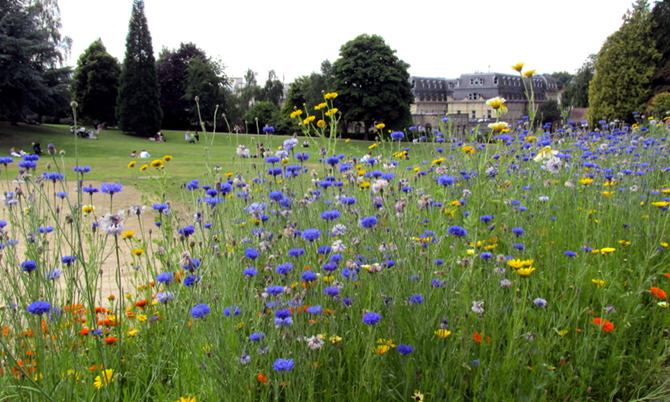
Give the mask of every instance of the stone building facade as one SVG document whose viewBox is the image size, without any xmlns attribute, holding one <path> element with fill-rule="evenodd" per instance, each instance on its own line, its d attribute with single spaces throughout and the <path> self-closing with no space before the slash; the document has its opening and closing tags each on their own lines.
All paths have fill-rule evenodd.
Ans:
<svg viewBox="0 0 670 402">
<path fill-rule="evenodd" d="M 411 76 L 410 81 L 415 100 L 411 107 L 414 123 L 425 127 L 436 125 L 438 120 L 448 115 L 457 129 L 464 130 L 469 129 L 479 124 L 484 126 L 495 119 L 495 111 L 486 104 L 486 100 L 497 96 L 505 98 L 508 112 L 502 119 L 512 124 L 527 115 L 528 105 L 525 94 L 524 80 L 530 91 L 531 79 L 536 106 L 550 99 L 557 99 L 558 93 L 558 88 L 554 79 L 547 75 L 535 75 L 529 79 L 516 74 L 486 73 L 473 73 L 463 74 L 458 78 L 453 79 Z"/>
</svg>

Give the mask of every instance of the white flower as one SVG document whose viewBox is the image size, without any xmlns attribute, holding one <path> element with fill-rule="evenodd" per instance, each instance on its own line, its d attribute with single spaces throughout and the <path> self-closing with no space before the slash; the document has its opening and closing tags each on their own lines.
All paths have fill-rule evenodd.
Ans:
<svg viewBox="0 0 670 402">
<path fill-rule="evenodd" d="M 377 193 L 383 191 L 387 186 L 388 188 L 388 181 L 382 179 L 378 179 L 373 182 L 371 187 L 374 193 Z"/>
<path fill-rule="evenodd" d="M 335 236 L 340 236 L 345 234 L 347 230 L 346 226 L 342 224 L 337 224 L 333 227 L 332 231 L 332 235 Z"/>
<path fill-rule="evenodd" d="M 547 160 L 546 161 L 542 166 L 542 169 L 546 170 L 552 173 L 557 173 L 559 172 L 562 165 L 562 161 L 558 158 L 553 156 Z"/>
<path fill-rule="evenodd" d="M 306 339 L 307 344 L 308 348 L 312 350 L 316 350 L 321 349 L 324 343 L 321 337 L 322 336 L 313 336 L 311 337 Z"/>
<path fill-rule="evenodd" d="M 540 150 L 534 158 L 534 161 L 539 162 L 546 159 L 550 159 L 554 157 L 554 155 L 558 154 L 558 151 L 554 150 L 552 150 L 551 146 L 546 146 Z"/>
<path fill-rule="evenodd" d="M 346 251 L 346 247 L 343 244 L 341 240 L 336 240 L 332 243 L 332 247 L 331 248 L 333 253 L 341 253 Z"/>
<path fill-rule="evenodd" d="M 480 314 L 485 312 L 483 306 L 484 302 L 482 301 L 473 301 L 473 304 L 471 308 L 473 312 Z"/>
<path fill-rule="evenodd" d="M 120 235 L 124 232 L 124 228 L 123 221 L 125 218 L 125 214 L 124 210 L 119 210 L 117 214 L 113 215 L 109 213 L 100 218 L 102 231 L 108 235 Z"/>
<path fill-rule="evenodd" d="M 545 202 L 549 201 L 549 197 L 547 196 L 540 196 L 538 201 Z"/>
<path fill-rule="evenodd" d="M 146 206 L 142 206 L 136 205 L 137 206 L 133 206 L 129 207 L 129 214 L 132 215 L 142 215 L 145 211 Z"/>
<path fill-rule="evenodd" d="M 249 158 L 250 156 L 249 150 L 243 145 L 238 145 L 237 150 L 237 155 L 240 157 L 245 158 Z"/>
</svg>

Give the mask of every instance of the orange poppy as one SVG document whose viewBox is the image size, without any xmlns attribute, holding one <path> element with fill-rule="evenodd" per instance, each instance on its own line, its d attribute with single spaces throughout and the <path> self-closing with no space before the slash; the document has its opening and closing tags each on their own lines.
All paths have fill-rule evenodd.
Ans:
<svg viewBox="0 0 670 402">
<path fill-rule="evenodd" d="M 80 335 L 88 335 L 90 332 L 91 331 L 87 328 L 84 328 L 80 331 Z"/>
<path fill-rule="evenodd" d="M 652 294 L 658 298 L 663 299 L 667 299 L 667 295 L 666 292 L 659 288 L 655 287 L 651 287 L 650 291 L 651 291 Z"/>
<path fill-rule="evenodd" d="M 614 324 L 601 318 L 594 318 L 596 319 L 592 320 L 592 324 L 596 325 L 601 326 L 602 330 L 606 332 L 610 332 L 614 330 Z"/>
<path fill-rule="evenodd" d="M 106 336 L 105 341 L 107 344 L 112 344 L 117 342 L 118 340 L 118 338 L 114 337 L 107 337 Z"/>
<path fill-rule="evenodd" d="M 478 332 L 474 332 L 476 333 L 473 335 L 474 340 L 478 343 L 481 343 L 481 334 L 478 333 Z"/>
<path fill-rule="evenodd" d="M 266 384 L 268 380 L 268 377 L 262 373 L 260 373 L 257 375 L 257 379 L 259 382 L 260 383 Z"/>
<path fill-rule="evenodd" d="M 141 300 L 134 304 L 137 307 L 143 307 L 150 301 L 148 300 Z"/>
</svg>

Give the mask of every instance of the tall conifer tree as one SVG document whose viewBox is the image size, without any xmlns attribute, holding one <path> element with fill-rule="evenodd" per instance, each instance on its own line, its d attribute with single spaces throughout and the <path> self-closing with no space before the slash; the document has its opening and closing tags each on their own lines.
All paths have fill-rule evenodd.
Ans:
<svg viewBox="0 0 670 402">
<path fill-rule="evenodd" d="M 155 61 L 152 45 L 152 41 L 144 11 L 144 0 L 134 0 L 126 46 L 126 53 L 120 81 L 120 86 L 117 104 L 117 116 L 120 128 L 124 131 L 148 136 L 153 135 L 160 130 L 163 114 L 160 104 L 160 94 Z"/>
</svg>

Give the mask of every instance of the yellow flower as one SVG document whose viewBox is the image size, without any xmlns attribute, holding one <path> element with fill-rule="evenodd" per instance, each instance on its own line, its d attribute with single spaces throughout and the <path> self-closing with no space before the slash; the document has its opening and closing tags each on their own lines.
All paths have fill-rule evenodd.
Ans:
<svg viewBox="0 0 670 402">
<path fill-rule="evenodd" d="M 444 329 L 440 329 L 434 332 L 434 333 L 443 339 L 447 338 L 451 333 L 451 331 Z"/>
<path fill-rule="evenodd" d="M 615 193 L 608 191 L 603 191 L 605 192 L 600 192 L 607 197 L 611 196 L 611 195 Z"/>
<path fill-rule="evenodd" d="M 350 141 L 350 140 L 348 137 L 345 141 L 345 143 L 349 143 Z"/>
<path fill-rule="evenodd" d="M 612 253 L 613 252 L 617 250 L 615 248 L 607 247 L 601 249 L 601 253 L 604 254 Z"/>
<path fill-rule="evenodd" d="M 412 401 L 423 402 L 424 400 L 424 395 L 417 390 L 415 390 L 415 392 L 411 399 Z"/>
<path fill-rule="evenodd" d="M 387 352 L 387 351 L 391 349 L 389 346 L 385 345 L 379 345 L 372 349 L 373 353 L 378 354 L 383 354 Z"/>
<path fill-rule="evenodd" d="M 535 74 L 536 70 L 534 69 L 532 70 L 528 70 L 523 73 L 523 76 L 529 78 L 533 76 Z"/>
<path fill-rule="evenodd" d="M 329 338 L 330 341 L 334 344 L 339 342 L 342 341 L 342 338 L 338 336 L 334 335 Z"/>
<path fill-rule="evenodd" d="M 137 321 L 142 322 L 148 321 L 146 320 L 148 319 L 146 315 L 141 314 L 136 316 Z"/>
<path fill-rule="evenodd" d="M 328 100 L 335 99 L 338 95 L 338 94 L 334 92 L 332 93 L 326 93 L 324 96 L 324 98 Z"/>
<path fill-rule="evenodd" d="M 128 168 L 133 168 L 136 164 L 136 162 L 135 161 L 131 161 L 128 165 Z"/>
<path fill-rule="evenodd" d="M 510 67 L 518 72 L 521 72 L 525 64 L 524 62 L 520 62 L 515 64 Z"/>
<path fill-rule="evenodd" d="M 527 136 L 526 138 L 525 136 L 525 141 L 528 142 L 534 142 L 538 139 L 536 137 L 532 136 Z"/>
<path fill-rule="evenodd" d="M 319 110 L 323 109 L 327 107 L 327 103 L 323 102 L 325 103 L 318 104 L 320 105 L 315 106 L 315 110 Z"/>
<path fill-rule="evenodd" d="M 591 184 L 593 181 L 593 179 L 586 177 L 579 180 L 579 183 L 586 185 Z"/>
<path fill-rule="evenodd" d="M 502 131 L 502 130 L 507 128 L 508 127 L 508 123 L 504 122 L 498 122 L 496 123 L 492 123 L 488 125 L 489 128 L 495 131 Z"/>
<path fill-rule="evenodd" d="M 367 148 L 372 149 L 373 149 L 377 147 L 377 143 L 374 143 Z"/>
<path fill-rule="evenodd" d="M 113 374 L 114 370 L 112 369 L 107 369 L 102 372 L 102 376 L 96 376 L 95 380 L 94 381 L 94 386 L 98 389 L 102 388 L 103 386 L 107 386 L 109 383 L 113 382 Z"/>
<path fill-rule="evenodd" d="M 670 204 L 670 202 L 664 201 L 660 202 L 653 202 L 652 205 L 653 205 L 660 208 L 668 207 Z"/>
<path fill-rule="evenodd" d="M 142 166 L 142 168 L 141 166 L 139 170 L 141 171 L 145 171 L 148 167 L 148 165 L 146 164 Z"/>
<path fill-rule="evenodd" d="M 339 111 L 338 110 L 337 108 L 332 108 L 334 109 L 329 109 L 325 114 L 326 116 L 330 116 L 335 114 Z"/>
<path fill-rule="evenodd" d="M 623 245 L 630 245 L 631 243 L 631 242 L 623 240 L 620 240 L 619 243 Z"/>
<path fill-rule="evenodd" d="M 385 124 L 384 123 L 380 123 L 376 125 L 376 128 L 379 130 L 383 129 L 385 126 Z"/>
<path fill-rule="evenodd" d="M 309 116 L 303 120 L 303 123 L 306 125 L 310 123 L 315 120 L 316 117 L 314 116 Z"/>
<path fill-rule="evenodd" d="M 159 168 L 163 166 L 163 161 L 161 160 L 155 160 L 151 162 L 150 166 L 154 168 Z"/>
<path fill-rule="evenodd" d="M 560 332 L 559 330 L 559 335 L 562 336 L 566 335 L 569 331 L 567 330 L 561 330 Z"/>
<path fill-rule="evenodd" d="M 85 205 L 82 209 L 83 212 L 85 213 L 89 213 L 94 211 L 95 209 L 95 207 L 91 205 Z"/>
<path fill-rule="evenodd" d="M 433 161 L 432 162 L 433 165 L 440 164 L 446 160 L 444 158 L 440 158 L 438 159 L 437 159 Z"/>
<path fill-rule="evenodd" d="M 474 154 L 475 152 L 475 151 L 474 147 L 470 146 L 466 146 L 462 148 L 462 151 L 465 153 L 469 153 Z"/>
<path fill-rule="evenodd" d="M 179 397 L 181 398 L 177 401 L 175 402 L 197 402 L 195 396 L 191 397 L 190 393 L 188 396 L 189 397 Z"/>
<path fill-rule="evenodd" d="M 504 98 L 500 97 L 496 97 L 486 101 L 486 104 L 494 109 L 498 109 L 503 105 L 506 100 Z"/>
<path fill-rule="evenodd" d="M 134 337 L 139 331 L 136 329 L 130 328 L 127 333 L 129 337 Z"/>
<path fill-rule="evenodd" d="M 326 126 L 326 124 L 324 120 L 320 119 L 317 123 L 317 127 L 322 128 Z"/>
<path fill-rule="evenodd" d="M 140 256 L 140 255 L 144 254 L 144 250 L 142 249 L 136 249 L 132 251 L 132 254 L 136 256 Z"/>
<path fill-rule="evenodd" d="M 359 170 L 357 173 L 359 177 L 362 176 L 364 176 L 366 174 L 366 170 Z"/>
<path fill-rule="evenodd" d="M 534 260 L 527 260 L 514 259 L 507 261 L 507 264 L 514 269 L 518 269 L 526 267 L 526 268 L 531 267 L 532 263 L 533 264 Z"/>
<path fill-rule="evenodd" d="M 519 269 L 516 271 L 519 276 L 524 277 L 528 277 L 530 276 L 532 272 L 536 270 L 535 268 L 530 267 L 528 268 L 523 268 Z"/>
<path fill-rule="evenodd" d="M 599 288 L 605 284 L 605 281 L 598 279 L 592 279 L 592 282 Z"/>
<path fill-rule="evenodd" d="M 366 181 L 365 181 L 361 183 L 360 183 L 359 187 L 362 189 L 364 188 L 368 188 L 370 187 L 370 183 Z"/>
<path fill-rule="evenodd" d="M 291 119 L 292 118 L 295 118 L 301 115 L 303 111 L 299 109 L 297 110 L 296 110 L 290 114 Z"/>
<path fill-rule="evenodd" d="M 534 161 L 539 162 L 545 159 L 550 159 L 554 157 L 554 155 L 558 154 L 558 151 L 554 150 L 552 150 L 551 146 L 546 146 L 540 150 L 534 158 Z"/>
<path fill-rule="evenodd" d="M 661 242 L 660 245 L 661 247 L 666 248 L 670 245 L 666 242 Z"/>
<path fill-rule="evenodd" d="M 135 233 L 135 231 L 127 231 L 122 234 L 122 237 L 127 239 L 132 238 Z"/>
<path fill-rule="evenodd" d="M 660 191 L 667 194 L 670 193 L 670 189 L 663 189 L 661 190 Z"/>
</svg>

